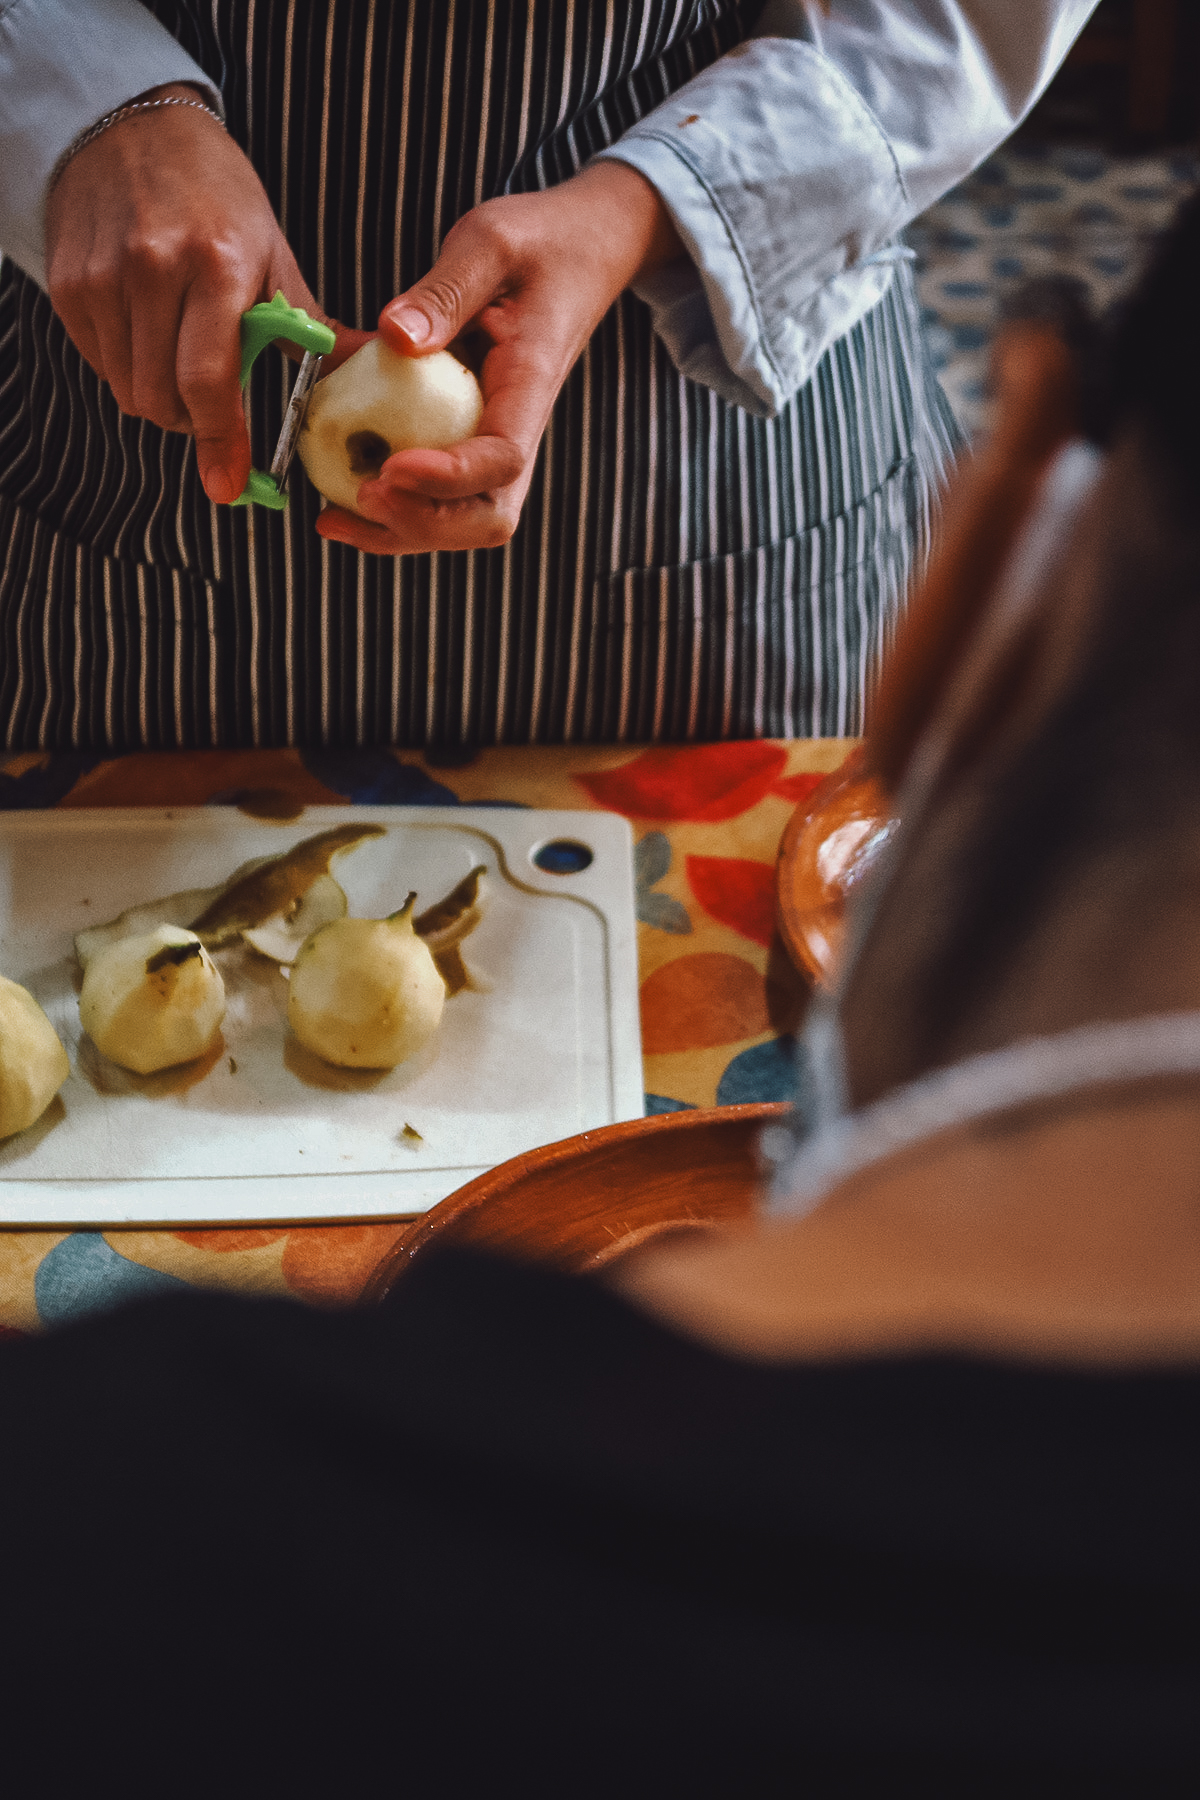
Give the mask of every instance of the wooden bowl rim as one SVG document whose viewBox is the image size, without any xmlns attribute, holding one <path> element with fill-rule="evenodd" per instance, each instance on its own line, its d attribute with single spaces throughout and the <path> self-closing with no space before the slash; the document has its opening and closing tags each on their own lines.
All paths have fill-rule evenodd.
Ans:
<svg viewBox="0 0 1200 1800">
<path fill-rule="evenodd" d="M 682 1133 L 768 1123 L 791 1112 L 791 1102 L 756 1102 L 651 1115 L 599 1127 L 509 1158 L 456 1190 L 411 1224 L 375 1267 L 362 1290 L 359 1303 L 371 1306 L 384 1298 L 401 1272 L 428 1244 L 454 1222 L 482 1209 L 494 1195 L 502 1194 L 535 1171 L 540 1174 L 557 1167 L 564 1170 L 615 1143 L 631 1143 L 667 1133 Z"/>
</svg>

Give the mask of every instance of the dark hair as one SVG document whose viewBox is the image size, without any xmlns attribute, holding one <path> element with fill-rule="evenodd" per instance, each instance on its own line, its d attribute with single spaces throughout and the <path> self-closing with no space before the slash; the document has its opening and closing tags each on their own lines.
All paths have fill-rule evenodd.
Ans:
<svg viewBox="0 0 1200 1800">
<path fill-rule="evenodd" d="M 1200 435 L 1197 431 L 1197 403 L 1200 399 L 1200 335 L 1196 326 L 1197 298 L 1200 293 L 1200 190 L 1184 202 L 1173 228 L 1161 242 L 1144 276 L 1129 299 L 1114 315 L 1109 358 L 1107 402 L 1111 432 L 1130 419 L 1139 419 L 1161 449 L 1168 468 L 1186 481 L 1200 473 Z"/>
<path fill-rule="evenodd" d="M 1087 626 L 1049 700 L 1034 707 L 1014 704 L 989 742 L 954 774 L 910 844 L 900 838 L 897 867 L 854 974 L 844 1006 L 853 1097 L 860 1103 L 928 1069 L 1007 1040 L 1016 1016 L 1027 1030 L 1038 996 L 1013 992 L 1032 967 L 1050 968 L 1086 879 L 1112 910 L 1135 909 L 1170 889 L 1172 868 L 1200 838 L 1200 389 L 1200 337 L 1192 320 L 1200 279 L 1200 200 L 1190 199 L 1131 300 L 1101 338 L 1090 340 L 1098 428 L 1112 447 L 1109 484 L 1120 498 L 1092 520 L 1096 536 L 1082 566 L 1061 569 L 1039 623 L 1042 649 L 1086 584 Z M 1073 969 L 1079 1018 L 1125 1010 L 1119 968 Z"/>
</svg>

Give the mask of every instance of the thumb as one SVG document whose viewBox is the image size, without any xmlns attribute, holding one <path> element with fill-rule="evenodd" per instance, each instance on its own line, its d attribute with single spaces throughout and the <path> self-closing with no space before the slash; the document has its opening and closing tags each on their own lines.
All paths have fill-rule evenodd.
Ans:
<svg viewBox="0 0 1200 1800">
<path fill-rule="evenodd" d="M 426 276 L 384 308 L 379 319 L 379 334 L 392 349 L 406 356 L 424 356 L 447 347 L 496 296 L 513 272 L 496 244 L 495 234 L 477 227 L 474 214 L 467 214 L 452 230 L 435 265 Z"/>
<path fill-rule="evenodd" d="M 239 414 L 226 430 L 195 428 L 194 433 L 198 468 L 203 488 L 209 498 L 219 504 L 230 504 L 244 489 L 249 478 L 251 463 L 250 445 L 244 422 Z"/>
</svg>

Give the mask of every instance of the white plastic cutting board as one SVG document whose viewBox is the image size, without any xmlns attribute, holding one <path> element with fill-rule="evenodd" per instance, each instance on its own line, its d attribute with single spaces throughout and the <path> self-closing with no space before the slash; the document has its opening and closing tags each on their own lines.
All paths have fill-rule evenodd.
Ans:
<svg viewBox="0 0 1200 1800">
<path fill-rule="evenodd" d="M 0 972 L 30 988 L 67 1045 L 72 1075 L 40 1124 L 0 1145 L 0 1226 L 132 1225 L 375 1218 L 424 1210 L 484 1170 L 519 1152 L 643 1112 L 630 830 L 616 815 L 481 808 L 313 807 L 285 827 L 248 818 L 228 807 L 0 813 Z M 357 820 L 384 825 L 386 836 L 365 841 L 334 864 L 354 916 L 383 917 L 416 888 L 421 909 L 441 898 L 478 863 L 486 867 L 484 917 L 462 950 L 480 989 L 449 998 L 438 1033 L 420 1054 L 386 1075 L 333 1070 L 304 1053 L 286 1031 L 286 977 L 241 947 L 217 953 L 229 999 L 222 1052 L 205 1063 L 147 1078 L 128 1075 L 100 1056 L 79 1026 L 73 934 L 146 900 L 220 882 L 251 857 L 278 853 L 323 829 Z M 540 846 L 561 838 L 585 844 L 595 859 L 579 874 L 548 875 L 532 861 Z"/>
</svg>

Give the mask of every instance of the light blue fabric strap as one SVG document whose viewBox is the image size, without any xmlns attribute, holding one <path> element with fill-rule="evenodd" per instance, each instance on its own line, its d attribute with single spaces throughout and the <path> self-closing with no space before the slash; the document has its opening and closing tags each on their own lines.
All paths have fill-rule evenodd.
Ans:
<svg viewBox="0 0 1200 1800">
<path fill-rule="evenodd" d="M 1200 1011 L 1183 1011 L 1083 1026 L 1061 1034 L 1022 1041 L 933 1072 L 819 1129 L 778 1172 L 765 1209 L 774 1216 L 802 1216 L 848 1177 L 940 1134 L 1023 1106 L 1056 1100 L 1093 1087 L 1175 1076 L 1200 1076 Z"/>
</svg>

